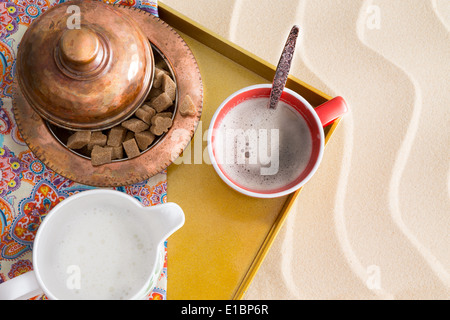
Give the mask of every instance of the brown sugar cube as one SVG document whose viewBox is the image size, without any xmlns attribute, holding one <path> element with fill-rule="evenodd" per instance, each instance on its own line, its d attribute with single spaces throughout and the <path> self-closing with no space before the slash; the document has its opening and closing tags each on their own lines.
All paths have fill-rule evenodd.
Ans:
<svg viewBox="0 0 450 320">
<path fill-rule="evenodd" d="M 150 132 L 154 134 L 155 135 L 159 136 L 168 131 L 169 129 L 172 125 L 172 119 L 167 117 L 163 117 L 156 115 L 156 116 L 152 118 L 152 125 L 150 128 Z"/>
<path fill-rule="evenodd" d="M 124 140 L 126 135 L 127 129 L 119 125 L 115 127 L 114 127 L 109 130 L 108 135 L 107 145 L 113 147 L 121 146 L 121 145 Z"/>
<path fill-rule="evenodd" d="M 130 131 L 127 131 L 124 141 L 127 141 L 134 138 L 134 134 L 135 136 L 134 132 Z"/>
<path fill-rule="evenodd" d="M 107 146 L 103 147 L 111 149 L 112 154 L 111 156 L 111 160 L 122 159 L 123 157 L 123 147 L 122 145 L 115 147 Z"/>
<path fill-rule="evenodd" d="M 153 83 L 153 87 L 156 88 L 160 88 L 162 83 L 162 79 L 163 77 L 166 73 L 165 71 L 161 69 L 156 67 L 155 69 L 155 73 Z"/>
<path fill-rule="evenodd" d="M 135 139 L 139 148 L 143 151 L 144 150 L 148 148 L 154 140 L 156 136 L 149 131 L 144 131 L 135 134 Z"/>
<path fill-rule="evenodd" d="M 88 150 L 93 150 L 93 148 L 95 145 L 103 147 L 106 145 L 107 141 L 107 136 L 105 135 L 100 131 L 96 131 L 92 132 L 90 141 L 87 146 Z"/>
<path fill-rule="evenodd" d="M 197 113 L 195 107 L 195 106 L 190 96 L 188 95 L 186 95 L 179 109 L 181 115 L 184 116 L 192 116 L 196 114 Z"/>
<path fill-rule="evenodd" d="M 154 98 L 155 98 L 160 95 L 164 91 L 160 88 L 155 88 L 153 86 L 146 98 L 146 101 L 150 101 Z"/>
<path fill-rule="evenodd" d="M 171 112 L 165 112 L 161 113 L 158 113 L 152 118 L 151 123 L 152 125 L 156 125 L 161 124 L 164 122 L 160 122 L 164 120 L 158 120 L 161 119 L 166 119 L 164 123 L 167 124 L 170 128 L 172 125 Z M 170 123 L 169 121 L 170 119 Z"/>
<path fill-rule="evenodd" d="M 140 155 L 140 151 L 135 139 L 133 138 L 122 143 L 124 149 L 129 159 L 136 157 Z"/>
<path fill-rule="evenodd" d="M 171 78 L 171 77 L 167 75 L 163 75 L 162 80 L 162 88 L 165 93 L 169 96 L 172 101 L 175 100 L 176 92 L 176 87 L 175 83 Z"/>
<path fill-rule="evenodd" d="M 172 118 L 173 113 L 171 112 L 160 112 L 162 113 L 158 113 L 157 115 L 163 117 Z"/>
<path fill-rule="evenodd" d="M 139 108 L 149 113 L 152 114 L 153 117 L 156 113 L 156 110 L 149 106 L 150 105 L 144 104 Z"/>
<path fill-rule="evenodd" d="M 122 143 L 121 145 L 114 147 L 110 147 L 112 150 L 112 160 L 118 159 L 122 159 L 123 157 L 123 148 Z"/>
<path fill-rule="evenodd" d="M 160 115 L 164 113 L 157 113 L 151 120 L 151 125 L 156 125 L 157 122 L 161 120 L 159 120 L 157 119 L 164 118 L 168 118 Z"/>
<path fill-rule="evenodd" d="M 155 112 L 161 112 L 165 110 L 173 104 L 173 102 L 171 98 L 164 92 L 161 94 L 152 100 L 151 99 L 150 106 L 151 107 L 157 111 Z"/>
<path fill-rule="evenodd" d="M 151 119 L 154 115 L 156 112 L 154 109 L 150 108 L 154 112 L 149 112 L 144 109 L 141 107 L 135 112 L 135 116 L 141 120 L 148 124 L 150 124 Z"/>
<path fill-rule="evenodd" d="M 135 118 L 131 118 L 131 119 L 125 121 L 121 123 L 122 126 L 127 129 L 136 133 L 136 132 L 140 132 L 148 129 L 149 127 L 150 126 L 143 121 L 139 119 Z"/>
<path fill-rule="evenodd" d="M 87 145 L 89 142 L 91 138 L 91 131 L 77 131 L 69 137 L 67 143 L 67 147 L 71 149 L 80 149 Z"/>
<path fill-rule="evenodd" d="M 110 163 L 112 159 L 112 148 L 108 147 L 101 147 L 97 145 L 94 145 L 91 154 L 91 162 L 93 166 L 97 166 L 105 164 Z"/>
</svg>

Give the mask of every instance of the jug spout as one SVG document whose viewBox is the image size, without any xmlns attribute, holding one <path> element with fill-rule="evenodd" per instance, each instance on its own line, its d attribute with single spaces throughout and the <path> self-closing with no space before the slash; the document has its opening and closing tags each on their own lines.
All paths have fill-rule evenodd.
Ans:
<svg viewBox="0 0 450 320">
<path fill-rule="evenodd" d="M 154 237 L 159 241 L 164 241 L 172 234 L 184 225 L 185 220 L 185 216 L 183 211 L 180 206 L 174 203 L 165 203 L 151 208 L 156 211 L 155 214 L 148 215 L 148 217 L 152 216 L 151 223 L 157 228 L 152 228 L 154 233 Z"/>
</svg>

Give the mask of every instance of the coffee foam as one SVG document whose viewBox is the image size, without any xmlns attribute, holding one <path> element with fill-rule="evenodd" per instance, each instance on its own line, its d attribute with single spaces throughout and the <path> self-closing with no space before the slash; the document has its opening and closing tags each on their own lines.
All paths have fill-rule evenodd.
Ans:
<svg viewBox="0 0 450 320">
<path fill-rule="evenodd" d="M 58 285 L 58 294 L 67 299 L 127 299 L 136 294 L 148 278 L 153 264 L 156 249 L 152 244 L 150 236 L 143 223 L 129 210 L 121 211 L 111 206 L 94 208 L 80 212 L 76 216 L 67 220 L 53 246 L 53 256 L 52 271 Z M 80 281 L 72 281 L 77 278 Z"/>
<path fill-rule="evenodd" d="M 224 172 L 232 181 L 245 188 L 257 191 L 263 191 L 279 189 L 295 181 L 306 168 L 311 157 L 312 149 L 312 141 L 311 134 L 306 121 L 294 108 L 281 100 L 276 110 L 267 108 L 268 98 L 254 98 L 242 102 L 227 113 L 215 133 L 215 149 L 217 161 Z"/>
</svg>

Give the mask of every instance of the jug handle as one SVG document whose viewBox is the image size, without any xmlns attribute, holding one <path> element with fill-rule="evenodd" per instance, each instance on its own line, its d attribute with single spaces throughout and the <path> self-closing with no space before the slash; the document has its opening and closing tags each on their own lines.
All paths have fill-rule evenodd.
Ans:
<svg viewBox="0 0 450 320">
<path fill-rule="evenodd" d="M 36 296 L 42 293 L 42 291 L 39 285 L 34 271 L 30 271 L 26 273 L 15 277 L 5 282 L 0 285 L 0 300 L 25 300 Z"/>
<path fill-rule="evenodd" d="M 339 96 L 332 99 L 327 102 L 320 105 L 314 109 L 322 123 L 323 127 L 327 126 L 342 116 L 348 111 L 348 107 L 345 101 L 342 97 Z"/>
</svg>

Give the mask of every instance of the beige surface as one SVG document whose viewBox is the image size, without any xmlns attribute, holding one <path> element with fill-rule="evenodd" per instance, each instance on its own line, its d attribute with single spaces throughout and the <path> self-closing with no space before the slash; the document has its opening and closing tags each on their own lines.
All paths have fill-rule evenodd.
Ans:
<svg viewBox="0 0 450 320">
<path fill-rule="evenodd" d="M 449 133 L 450 115 L 450 2 L 446 0 L 410 0 L 400 1 L 376 0 L 286 0 L 278 1 L 256 0 L 164 0 L 163 2 L 224 37 L 275 65 L 291 25 L 298 24 L 302 30 L 291 72 L 295 76 L 331 95 L 342 95 L 348 101 L 351 111 L 344 119 L 330 142 L 319 171 L 304 188 L 300 197 L 246 295 L 246 299 L 450 299 L 450 137 Z"/>
</svg>

